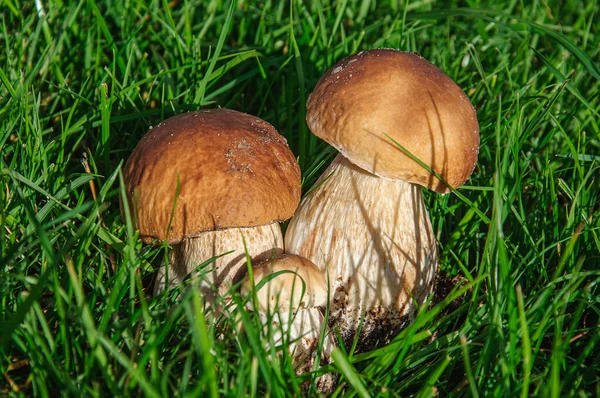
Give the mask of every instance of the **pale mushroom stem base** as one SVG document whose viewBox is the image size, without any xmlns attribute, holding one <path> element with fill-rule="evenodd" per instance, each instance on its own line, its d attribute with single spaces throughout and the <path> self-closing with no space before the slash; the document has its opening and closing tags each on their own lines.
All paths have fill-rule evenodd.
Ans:
<svg viewBox="0 0 600 398">
<path fill-rule="evenodd" d="M 376 335 L 387 329 L 393 334 L 397 332 L 408 316 L 412 316 L 417 304 L 421 304 L 430 291 L 437 268 L 437 249 L 428 214 L 425 207 L 420 187 L 400 181 L 387 180 L 365 171 L 339 154 L 316 184 L 316 189 L 304 199 L 288 227 L 286 234 L 286 251 L 303 256 L 311 260 L 320 268 L 327 271 L 335 291 L 332 307 L 333 323 L 339 327 L 344 337 L 354 336 L 364 314 L 365 318 L 361 331 L 361 337 Z"/>
<path fill-rule="evenodd" d="M 172 288 L 181 284 L 187 275 L 196 271 L 199 265 L 212 258 L 231 251 L 231 253 L 221 256 L 198 272 L 203 274 L 200 287 L 207 301 L 210 302 L 218 296 L 225 296 L 233 284 L 241 280 L 247 271 L 244 243 L 252 261 L 262 261 L 283 253 L 283 238 L 279 224 L 275 222 L 264 226 L 241 228 L 233 228 L 222 230 L 204 232 L 193 238 L 187 239 L 174 246 L 169 255 L 168 288 Z M 162 266 L 158 272 L 154 290 L 155 295 L 163 291 L 166 284 L 166 267 Z"/>
<path fill-rule="evenodd" d="M 258 312 L 263 328 L 264 335 L 268 336 L 267 341 L 271 341 L 276 345 L 281 345 L 284 341 L 288 342 L 288 348 L 290 353 L 294 358 L 294 365 L 299 366 L 298 371 L 299 374 L 310 370 L 313 365 L 314 355 L 316 351 L 324 320 L 323 316 L 319 308 L 314 307 L 312 308 L 303 308 L 293 312 L 289 310 L 281 310 L 275 313 Z M 331 337 L 326 331 L 323 350 L 326 353 L 330 352 L 333 347 Z"/>
<path fill-rule="evenodd" d="M 293 363 L 296 368 L 297 375 L 312 371 L 317 357 L 318 346 L 321 333 L 324 326 L 324 319 L 321 309 L 313 307 L 299 309 L 293 313 L 286 309 L 275 313 L 267 313 L 259 311 L 259 317 L 263 326 L 263 331 L 266 341 L 272 341 L 276 346 L 288 341 L 288 352 L 293 358 Z M 330 363 L 331 359 L 329 355 L 335 346 L 334 336 L 326 329 L 321 354 L 319 358 L 321 365 Z M 317 379 L 318 390 L 323 393 L 331 392 L 336 385 L 337 377 L 332 374 L 325 374 Z"/>
</svg>

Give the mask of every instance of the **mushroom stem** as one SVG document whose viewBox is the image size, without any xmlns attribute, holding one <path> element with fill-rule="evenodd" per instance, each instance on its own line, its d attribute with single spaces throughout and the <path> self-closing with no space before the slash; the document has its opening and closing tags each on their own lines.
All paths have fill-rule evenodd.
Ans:
<svg viewBox="0 0 600 398">
<path fill-rule="evenodd" d="M 370 333 L 377 330 L 377 339 L 381 339 L 382 325 L 390 326 L 387 333 L 396 333 L 407 315 L 413 314 L 415 307 L 414 302 L 421 304 L 429 291 L 437 268 L 437 249 L 429 218 L 422 196 L 420 187 L 401 181 L 395 181 L 381 178 L 362 169 L 352 163 L 342 155 L 338 155 L 316 184 L 316 189 L 303 201 L 289 224 L 285 239 L 286 251 L 303 256 L 313 261 L 321 269 L 327 268 L 335 290 L 332 311 L 333 318 L 346 339 L 351 338 L 360 324 L 361 316 L 365 315 L 361 336 L 368 338 Z"/>
<path fill-rule="evenodd" d="M 268 259 L 283 252 L 283 239 L 280 226 L 276 221 L 269 224 L 255 227 L 235 228 L 204 232 L 195 237 L 184 240 L 178 244 L 174 245 L 169 254 L 168 288 L 172 288 L 181 284 L 186 276 L 195 271 L 197 267 L 207 260 L 231 251 L 232 252 L 217 258 L 200 272 L 206 272 L 200 286 L 203 293 L 208 298 L 214 298 L 217 294 L 225 298 L 232 284 L 238 282 L 246 273 L 246 263 L 245 250 L 247 250 L 252 261 L 260 261 Z M 166 267 L 162 266 L 158 273 L 155 286 L 155 295 L 165 290 L 165 281 Z"/>
<path fill-rule="evenodd" d="M 297 373 L 300 374 L 311 370 L 314 362 L 314 358 L 324 321 L 324 317 L 319 308 L 311 307 L 294 310 L 290 309 L 277 309 L 273 312 L 269 311 L 258 311 L 258 316 L 263 327 L 264 336 L 268 336 L 270 341 L 276 345 L 281 345 L 284 341 L 288 343 L 289 352 L 293 357 L 294 366 L 298 366 Z M 333 338 L 327 333 L 323 342 L 323 351 L 324 359 L 328 361 L 328 356 L 333 348 Z"/>
</svg>

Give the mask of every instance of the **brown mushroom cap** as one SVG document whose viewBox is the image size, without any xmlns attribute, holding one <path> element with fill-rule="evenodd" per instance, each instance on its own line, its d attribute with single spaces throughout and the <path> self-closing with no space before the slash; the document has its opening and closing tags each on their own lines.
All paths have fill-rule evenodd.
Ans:
<svg viewBox="0 0 600 398">
<path fill-rule="evenodd" d="M 217 109 L 191 112 L 172 117 L 151 129 L 138 144 L 129 158 L 124 169 L 124 178 L 129 202 L 132 207 L 136 224 L 143 240 L 147 243 L 156 238 L 167 240 L 172 244 L 206 231 L 237 227 L 252 227 L 285 220 L 291 217 L 300 200 L 300 171 L 294 156 L 283 137 L 268 123 L 256 117 L 232 110 Z M 179 183 L 179 192 L 170 231 L 167 231 Z"/>
<path fill-rule="evenodd" d="M 253 278 L 256 286 L 266 277 L 280 271 L 292 271 L 278 275 L 271 279 L 257 291 L 258 302 L 261 310 L 266 312 L 268 307 L 273 312 L 277 307 L 281 310 L 297 309 L 302 305 L 306 308 L 325 306 L 327 301 L 327 283 L 322 271 L 311 261 L 301 256 L 289 254 L 283 254 L 273 259 L 265 261 L 253 266 Z M 241 286 L 241 294 L 248 294 L 252 288 L 250 282 L 247 278 Z"/>
<path fill-rule="evenodd" d="M 451 191 L 448 187 L 407 155 L 386 136 L 390 137 L 431 168 L 455 188 L 463 184 L 469 177 L 476 164 L 479 144 L 479 128 L 474 108 L 468 98 L 452 79 L 434 65 L 417 54 L 388 49 L 379 49 L 362 52 L 349 57 L 334 65 L 319 81 L 307 103 L 307 123 L 313 133 L 330 143 L 352 162 L 362 168 L 381 177 L 401 180 L 422 185 L 433 190 L 443 193 Z"/>
</svg>

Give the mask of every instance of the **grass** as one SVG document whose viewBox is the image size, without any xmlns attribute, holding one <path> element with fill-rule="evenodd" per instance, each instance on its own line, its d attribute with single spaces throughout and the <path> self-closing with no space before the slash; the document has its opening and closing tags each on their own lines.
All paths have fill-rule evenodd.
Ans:
<svg viewBox="0 0 600 398">
<path fill-rule="evenodd" d="M 341 376 L 334 396 L 446 396 L 600 396 L 600 126 L 600 54 L 599 5 L 593 1 L 399 1 L 339 0 L 236 2 L 190 0 L 113 2 L 94 0 L 76 2 L 0 0 L 0 149 L 1 155 L 0 226 L 0 395 L 126 396 L 130 395 L 275 396 L 303 395 L 306 382 L 314 395 L 317 376 L 329 371 Z M 152 298 L 148 287 L 155 267 L 165 260 L 165 247 L 142 246 L 131 224 L 120 217 L 120 166 L 150 125 L 187 110 L 221 106 L 255 114 L 270 122 L 286 137 L 302 168 L 306 192 L 332 157 L 334 150 L 310 134 L 304 120 L 306 99 L 322 73 L 336 61 L 361 49 L 389 47 L 418 52 L 442 68 L 463 88 L 477 108 L 482 137 L 478 167 L 459 195 L 425 194 L 439 243 L 443 272 L 466 280 L 447 299 L 426 309 L 390 345 L 355 355 L 347 346 L 334 354 L 334 363 L 297 377 L 288 355 L 277 356 L 251 314 L 239 312 L 246 331 L 242 336 L 226 318 L 211 327 L 193 289 L 178 303 L 176 291 Z M 460 304 L 448 309 L 454 298 L 461 298 Z"/>
</svg>

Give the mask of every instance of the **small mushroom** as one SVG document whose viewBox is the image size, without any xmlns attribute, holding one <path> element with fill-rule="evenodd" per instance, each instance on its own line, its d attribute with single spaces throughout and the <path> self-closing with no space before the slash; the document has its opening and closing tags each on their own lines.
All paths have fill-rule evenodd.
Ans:
<svg viewBox="0 0 600 398">
<path fill-rule="evenodd" d="M 291 217 L 300 199 L 300 170 L 284 138 L 268 123 L 254 116 L 231 110 L 218 109 L 185 113 L 171 118 L 150 129 L 133 151 L 124 168 L 124 177 L 127 195 L 134 221 L 145 244 L 162 239 L 170 244 L 168 275 L 164 266 L 159 270 L 155 285 L 155 293 L 162 292 L 168 279 L 168 288 L 180 284 L 186 276 L 204 262 L 229 251 L 233 252 L 216 259 L 207 269 L 211 270 L 201 285 L 202 290 L 209 300 L 217 287 L 219 295 L 224 295 L 233 283 L 240 281 L 246 270 L 244 240 L 250 257 L 256 261 L 283 252 L 283 240 L 279 223 Z"/>
<path fill-rule="evenodd" d="M 387 341 L 413 313 L 418 304 L 422 304 L 430 291 L 438 264 L 436 242 L 419 185 L 444 194 L 463 184 L 474 169 L 478 154 L 479 130 L 475 111 L 468 98 L 452 80 L 438 68 L 417 54 L 388 49 L 365 51 L 348 57 L 331 68 L 318 82 L 307 103 L 307 123 L 312 132 L 338 149 L 339 154 L 317 182 L 316 187 L 301 203 L 286 232 L 286 251 L 298 254 L 314 261 L 321 269 L 328 268 L 334 289 L 333 316 L 346 339 L 353 338 L 364 314 L 361 338 L 364 347 Z M 397 143 L 443 178 L 443 182 L 403 151 Z"/>
<path fill-rule="evenodd" d="M 269 260 L 264 261 L 253 266 L 253 277 L 259 316 L 264 325 L 271 323 L 274 327 L 273 340 L 275 344 L 280 344 L 284 336 L 288 334 L 290 343 L 289 348 L 296 364 L 303 363 L 302 370 L 308 370 L 312 365 L 313 353 L 317 347 L 320 334 L 324 325 L 323 311 L 327 304 L 328 294 L 327 283 L 322 271 L 313 263 L 307 259 L 296 255 L 284 254 Z M 253 285 L 247 275 L 241 286 L 241 294 L 246 296 L 252 293 Z M 324 341 L 324 352 L 330 352 L 331 337 L 327 334 Z M 249 300 L 246 306 L 253 311 L 253 300 Z M 269 277 L 261 287 L 260 284 L 264 279 Z"/>
</svg>

